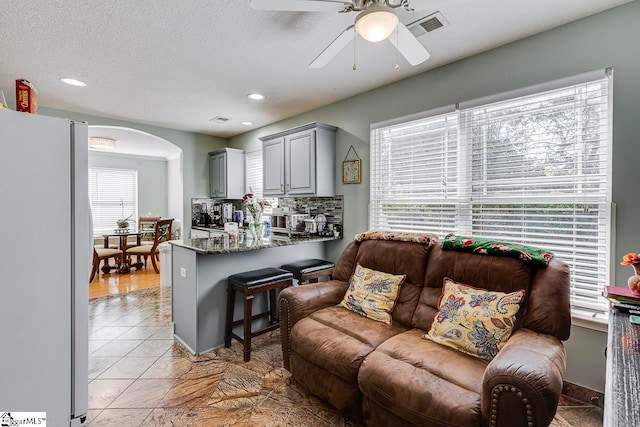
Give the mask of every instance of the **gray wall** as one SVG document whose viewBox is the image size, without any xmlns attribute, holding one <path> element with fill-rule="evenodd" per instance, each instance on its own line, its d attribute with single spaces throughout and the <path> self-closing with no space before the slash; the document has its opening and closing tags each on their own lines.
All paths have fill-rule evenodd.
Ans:
<svg viewBox="0 0 640 427">
<path fill-rule="evenodd" d="M 61 117 L 88 122 L 89 125 L 105 125 L 126 127 L 140 130 L 165 139 L 182 149 L 183 175 L 182 200 L 182 218 L 189 219 L 191 210 L 191 198 L 209 196 L 208 152 L 226 146 L 228 142 L 226 139 L 205 135 L 120 120 L 49 108 L 39 107 L 38 113 L 42 115 Z M 190 227 L 190 220 L 182 221 L 183 232 Z"/>
<path fill-rule="evenodd" d="M 124 155 L 113 153 L 106 153 L 89 150 L 89 167 L 99 167 L 134 170 L 138 170 L 138 212 L 139 216 L 146 216 L 149 212 L 154 216 L 168 217 L 168 192 L 167 188 L 168 178 L 168 169 L 166 160 Z"/>
<path fill-rule="evenodd" d="M 336 158 L 336 194 L 345 195 L 345 239 L 329 248 L 328 256 L 336 260 L 351 236 L 368 228 L 369 176 L 369 124 L 438 107 L 607 67 L 614 67 L 614 111 L 613 200 L 617 205 L 617 230 L 615 238 L 615 259 L 619 260 L 625 252 L 640 250 L 636 222 L 637 213 L 640 209 L 636 172 L 640 159 L 640 151 L 637 146 L 640 139 L 638 104 L 640 100 L 640 27 L 637 23 L 640 17 L 640 2 L 634 2 L 620 7 L 404 80 L 233 138 L 229 142 L 236 148 L 254 149 L 260 146 L 257 138 L 308 122 L 319 121 L 338 126 Z M 566 344 L 568 355 L 567 380 L 599 390 L 604 390 L 604 350 L 607 334 L 574 326 L 572 338 Z M 352 143 L 363 160 L 363 179 L 360 185 L 342 185 L 340 174 L 341 162 Z M 616 264 L 618 284 L 623 285 L 632 272 Z"/>
</svg>

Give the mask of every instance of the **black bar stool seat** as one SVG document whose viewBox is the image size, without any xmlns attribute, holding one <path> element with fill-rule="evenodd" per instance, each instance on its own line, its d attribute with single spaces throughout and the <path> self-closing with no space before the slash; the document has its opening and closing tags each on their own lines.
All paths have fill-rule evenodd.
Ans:
<svg viewBox="0 0 640 427">
<path fill-rule="evenodd" d="M 293 274 L 286 270 L 275 268 L 266 268 L 232 275 L 228 277 L 226 322 L 225 329 L 225 347 L 230 347 L 232 337 L 244 345 L 244 361 L 249 362 L 251 349 L 251 339 L 257 336 L 276 329 L 279 327 L 276 299 L 276 290 L 291 286 Z M 252 315 L 252 301 L 255 295 L 269 291 L 269 310 L 256 315 Z M 235 292 L 242 292 L 244 296 L 244 314 L 242 319 L 234 320 Z M 268 325 L 256 331 L 252 331 L 252 320 L 268 316 L 269 320 Z M 244 328 L 244 336 L 241 337 L 233 332 L 233 327 L 241 324 Z"/>
<path fill-rule="evenodd" d="M 306 282 L 313 283 L 318 282 L 318 278 L 327 276 L 331 279 L 336 265 L 332 262 L 319 259 L 306 259 L 304 260 L 298 261 L 287 264 L 281 266 L 281 269 L 286 270 L 292 273 L 294 278 L 298 280 L 299 284 L 308 283 Z"/>
</svg>

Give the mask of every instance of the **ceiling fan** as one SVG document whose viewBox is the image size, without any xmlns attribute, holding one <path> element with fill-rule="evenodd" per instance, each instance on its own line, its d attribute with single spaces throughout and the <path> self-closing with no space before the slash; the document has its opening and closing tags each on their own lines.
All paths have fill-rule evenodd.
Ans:
<svg viewBox="0 0 640 427">
<path fill-rule="evenodd" d="M 417 65 L 425 61 L 430 57 L 429 53 L 403 23 L 400 23 L 394 10 L 401 7 L 410 12 L 427 8 L 432 0 L 303 0 L 250 0 L 251 7 L 256 10 L 320 12 L 336 12 L 340 13 L 359 12 L 353 25 L 348 27 L 308 65 L 312 68 L 320 68 L 324 66 L 354 39 L 356 33 L 366 40 L 372 42 L 377 42 L 387 39 L 392 43 L 411 65 Z M 392 36 L 394 30 L 398 31 Z"/>
</svg>

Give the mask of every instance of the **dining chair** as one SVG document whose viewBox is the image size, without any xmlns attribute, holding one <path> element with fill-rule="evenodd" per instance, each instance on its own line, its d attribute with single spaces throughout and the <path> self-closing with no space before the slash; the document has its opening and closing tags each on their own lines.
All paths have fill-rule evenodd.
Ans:
<svg viewBox="0 0 640 427">
<path fill-rule="evenodd" d="M 128 262 L 131 262 L 131 255 L 143 256 L 145 268 L 146 270 L 148 257 L 150 256 L 155 272 L 159 274 L 159 270 L 157 265 L 158 245 L 163 242 L 167 241 L 171 239 L 173 217 L 170 219 L 161 219 L 155 222 L 154 236 L 152 245 L 143 245 L 127 248 L 125 252 Z"/>
<path fill-rule="evenodd" d="M 114 258 L 116 265 L 116 269 L 119 270 L 121 265 L 123 253 L 121 250 L 112 248 L 96 247 L 94 245 L 93 254 L 92 268 L 89 282 L 91 283 L 94 279 L 99 269 L 100 263 L 103 260 L 105 260 L 105 265 L 104 270 L 107 271 L 106 266 L 109 266 L 108 261 L 110 258 Z"/>
<path fill-rule="evenodd" d="M 141 239 L 142 244 L 153 245 L 155 227 L 156 223 L 162 218 L 158 216 L 153 217 L 139 217 L 138 224 L 138 230 L 143 232 Z"/>
</svg>

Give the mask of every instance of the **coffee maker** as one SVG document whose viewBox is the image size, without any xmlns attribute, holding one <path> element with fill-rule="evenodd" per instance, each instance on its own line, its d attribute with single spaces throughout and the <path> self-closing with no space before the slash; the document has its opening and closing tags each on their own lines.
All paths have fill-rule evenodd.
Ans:
<svg viewBox="0 0 640 427">
<path fill-rule="evenodd" d="M 201 207 L 201 211 L 199 215 L 198 221 L 198 225 L 207 227 L 211 224 L 212 220 L 211 216 L 207 211 L 207 204 L 203 203 Z"/>
<path fill-rule="evenodd" d="M 212 223 L 216 225 L 223 225 L 222 220 L 221 208 L 221 204 L 217 202 L 213 204 L 213 206 Z"/>
</svg>

